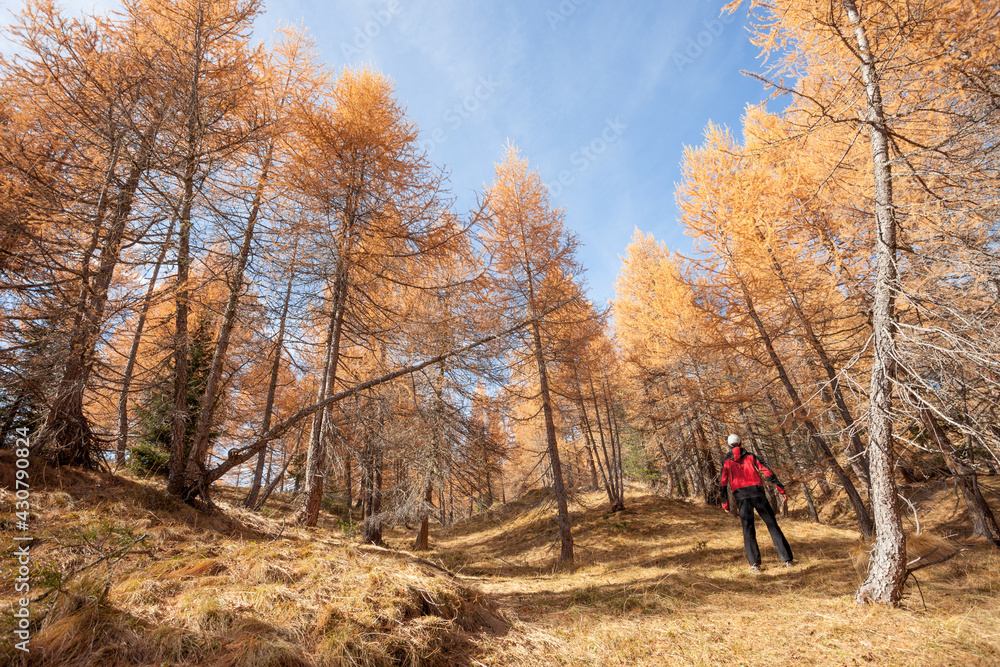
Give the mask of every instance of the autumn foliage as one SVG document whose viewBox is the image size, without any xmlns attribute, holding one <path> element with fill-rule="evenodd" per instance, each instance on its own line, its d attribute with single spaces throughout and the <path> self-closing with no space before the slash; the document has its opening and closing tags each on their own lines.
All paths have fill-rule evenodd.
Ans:
<svg viewBox="0 0 1000 667">
<path fill-rule="evenodd" d="M 613 513 L 628 509 L 627 480 L 647 481 L 663 492 L 722 506 L 717 480 L 726 436 L 735 431 L 786 480 L 817 522 L 825 505 L 840 503 L 861 538 L 874 543 L 871 569 L 857 599 L 896 604 L 907 574 L 902 517 L 910 510 L 906 487 L 935 478 L 951 480 L 972 518 L 972 534 L 1000 546 L 1000 527 L 977 482 L 1000 467 L 1000 289 L 998 193 L 1000 10 L 986 2 L 813 1 L 731 3 L 727 10 L 751 12 L 754 42 L 766 58 L 758 78 L 776 94 L 771 103 L 748 108 L 738 129 L 707 125 L 702 145 L 685 149 L 676 195 L 681 223 L 694 242 L 690 253 L 675 252 L 638 228 L 624 256 L 612 309 L 589 301 L 569 212 L 554 205 L 538 171 L 509 141 L 471 211 L 457 210 L 444 166 L 431 162 L 389 76 L 370 67 L 338 68 L 323 62 L 306 34 L 289 28 L 256 43 L 257 0 L 126 0 L 114 13 L 71 16 L 48 0 L 31 0 L 8 29 L 18 54 L 0 59 L 0 443 L 6 447 L 20 428 L 32 430 L 35 451 L 52 465 L 133 469 L 162 477 L 171 495 L 210 513 L 217 484 L 237 486 L 248 509 L 259 509 L 277 490 L 294 493 L 294 520 L 309 528 L 332 506 L 368 543 L 381 544 L 386 525 L 412 528 L 415 549 L 428 550 L 430 523 L 451 524 L 539 486 L 551 487 L 558 528 L 558 562 L 569 565 L 575 557 L 570 503 L 576 493 L 599 489 Z"/>
</svg>

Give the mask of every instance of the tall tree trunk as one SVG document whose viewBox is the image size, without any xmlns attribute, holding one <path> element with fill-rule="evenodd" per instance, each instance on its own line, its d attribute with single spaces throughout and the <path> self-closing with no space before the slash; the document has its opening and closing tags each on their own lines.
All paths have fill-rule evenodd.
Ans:
<svg viewBox="0 0 1000 667">
<path fill-rule="evenodd" d="M 424 498 L 425 504 L 421 509 L 420 517 L 421 519 L 415 543 L 415 550 L 429 550 L 429 514 L 433 509 L 433 494 L 432 483 L 428 481 Z"/>
<path fill-rule="evenodd" d="M 805 479 L 806 478 L 805 471 L 801 463 L 794 453 L 790 439 L 785 429 L 779 426 L 780 433 L 790 460 L 792 461 L 800 477 L 800 485 L 807 503 L 808 509 L 811 517 L 817 523 L 821 523 L 818 514 L 813 498 Z M 775 417 L 778 417 L 778 411 L 776 406 L 769 396 L 768 399 Z"/>
<path fill-rule="evenodd" d="M 190 295 L 189 277 L 191 260 L 190 244 L 196 176 L 201 165 L 200 150 L 201 137 L 200 88 L 202 60 L 204 56 L 203 29 L 205 10 L 199 4 L 194 23 L 191 60 L 192 66 L 189 84 L 186 114 L 186 142 L 182 184 L 183 190 L 179 218 L 175 307 L 173 410 L 171 416 L 171 449 L 167 492 L 179 497 L 185 493 L 185 474 L 188 454 L 187 425 L 190 418 L 187 407 L 189 338 L 188 323 Z"/>
<path fill-rule="evenodd" d="M 891 409 L 896 356 L 894 299 L 899 290 L 896 262 L 896 224 L 892 190 L 892 178 L 888 144 L 888 130 L 884 113 L 878 71 L 867 37 L 862 17 L 855 0 L 843 0 L 843 7 L 854 29 L 867 97 L 867 121 L 872 150 L 876 228 L 876 270 L 872 311 L 873 345 L 874 350 L 869 391 L 869 454 L 871 481 L 870 495 L 876 528 L 876 538 L 867 578 L 857 590 L 856 601 L 898 605 L 907 574 L 905 542 L 894 479 L 894 458 Z"/>
<path fill-rule="evenodd" d="M 818 448 L 829 467 L 833 470 L 852 503 L 863 539 L 870 540 L 874 538 L 874 526 L 862 499 L 850 478 L 840 465 L 825 439 L 821 435 L 812 420 L 808 418 L 798 394 L 774 348 L 771 338 L 757 312 L 753 301 L 745 285 L 741 283 L 746 307 L 749 314 L 753 320 L 770 358 L 792 403 L 793 410 L 803 415 L 802 422 L 806 427 L 811 440 Z"/>
<path fill-rule="evenodd" d="M 614 436 L 610 431 L 610 423 L 607 438 L 605 434 L 604 424 L 601 419 L 600 410 L 595 387 L 591 378 L 589 382 L 594 410 L 594 418 L 597 423 L 601 447 L 600 451 L 595 449 L 598 453 L 598 461 L 601 461 L 601 453 L 603 452 L 603 464 L 601 469 L 609 499 L 610 511 L 614 512 L 625 510 L 620 495 L 618 484 L 619 476 L 615 470 L 614 442 L 611 443 L 612 451 L 608 451 L 608 440 Z"/>
<path fill-rule="evenodd" d="M 560 563 L 572 563 L 574 559 L 573 544 L 566 489 L 564 485 L 556 437 L 556 433 L 550 396 L 546 364 L 544 358 L 539 324 L 535 320 L 532 325 L 535 358 L 539 375 L 539 384 L 546 430 L 547 445 L 553 480 L 553 488 L 556 498 L 558 513 L 558 524 L 561 543 Z"/>
<path fill-rule="evenodd" d="M 704 469 L 704 475 L 707 482 L 705 492 L 705 500 L 707 504 L 716 505 L 720 505 L 722 500 L 719 493 L 720 488 L 717 482 L 720 476 L 715 462 L 715 458 L 710 451 L 710 446 L 700 420 L 696 416 L 695 423 L 695 429 L 700 442 Z"/>
<path fill-rule="evenodd" d="M 313 488 L 317 483 L 315 478 L 322 475 L 325 462 L 325 449 L 323 441 L 323 429 L 324 421 L 327 411 L 325 407 L 314 412 L 310 432 L 310 438 L 308 443 L 305 476 L 304 474 L 306 490 Z M 333 344 L 336 325 L 336 314 L 331 315 L 324 347 L 324 360 L 320 379 L 317 390 L 317 403 L 325 400 L 329 387 L 329 376 L 331 368 L 331 360 L 333 352 Z M 304 506 L 303 511 L 298 520 L 304 523 L 307 512 Z"/>
<path fill-rule="evenodd" d="M 351 458 L 350 452 L 346 451 L 344 455 L 344 472 L 345 490 L 348 512 L 348 521 L 351 522 L 351 517 L 353 497 L 352 479 Z"/>
<path fill-rule="evenodd" d="M 326 424 L 332 419 L 333 406 L 326 406 L 316 414 L 307 454 L 306 487 L 307 498 L 303 511 L 299 518 L 301 524 L 307 526 L 315 526 L 318 519 L 324 489 L 326 460 L 326 446 L 325 431 L 330 427 Z M 328 335 L 327 353 L 325 358 L 323 384 L 323 399 L 333 393 L 336 384 L 340 353 L 340 347 L 346 297 L 346 267 L 342 258 L 338 258 L 338 265 L 331 317 L 331 325 Z"/>
<path fill-rule="evenodd" d="M 85 393 L 94 360 L 94 355 L 104 321 L 104 314 L 113 277 L 119 261 L 126 230 L 140 181 L 150 166 L 162 117 L 156 116 L 142 135 L 138 151 L 130 166 L 126 179 L 118 193 L 103 239 L 97 270 L 92 279 L 89 275 L 89 255 L 85 260 L 82 280 L 81 299 L 70 340 L 66 364 L 43 426 L 36 438 L 36 446 L 47 453 L 56 465 L 79 465 L 92 468 L 95 464 L 93 436 L 83 406 Z M 101 197 L 95 222 L 95 240 L 99 236 L 108 200 L 105 191 Z M 111 173 L 117 161 L 117 157 L 112 160 Z"/>
<path fill-rule="evenodd" d="M 588 452 L 592 452 L 590 457 L 591 465 L 593 466 L 596 458 L 597 469 L 599 469 L 601 479 L 603 482 L 610 501 L 612 494 L 603 463 L 597 450 L 595 441 L 581 388 L 578 382 L 578 391 L 579 395 L 578 406 L 580 413 L 585 440 L 588 444 Z M 593 477 L 594 489 L 598 488 L 596 469 L 594 469 Z"/>
<path fill-rule="evenodd" d="M 622 457 L 620 428 L 610 398 L 611 393 L 606 381 L 602 381 L 604 391 L 605 405 L 609 423 L 609 432 L 612 442 L 612 451 L 614 458 L 614 464 L 613 468 L 617 481 L 616 485 L 617 501 L 612 507 L 612 511 L 625 511 L 624 493 L 623 461 Z"/>
<path fill-rule="evenodd" d="M 383 545 L 381 506 L 382 506 L 383 454 L 380 446 L 368 443 L 369 453 L 365 460 L 369 470 L 368 474 L 369 482 L 367 487 L 368 493 L 365 512 L 365 518 L 362 528 L 362 542 L 378 545 Z"/>
<path fill-rule="evenodd" d="M 590 435 L 585 435 L 585 448 L 588 460 L 590 475 L 590 489 L 594 490 L 598 488 L 598 480 L 594 454 L 593 443 L 589 436 Z"/>
<path fill-rule="evenodd" d="M 139 314 L 128 357 L 123 374 L 122 387 L 119 397 L 118 408 L 118 415 L 119 427 L 116 450 L 116 467 L 124 464 L 128 435 L 128 401 L 134 369 L 148 312 L 155 292 L 155 287 L 162 264 L 165 260 L 174 226 L 176 222 L 176 216 L 172 216 L 161 250 L 156 261 Z"/>
<path fill-rule="evenodd" d="M 675 482 L 675 477 L 673 469 L 673 464 L 664 447 L 662 442 L 657 438 L 657 445 L 660 452 L 664 459 L 665 465 L 665 470 L 667 474 L 667 480 L 668 486 L 667 495 L 671 496 L 676 485 Z"/>
<path fill-rule="evenodd" d="M 243 290 L 245 270 L 248 264 L 256 226 L 266 187 L 273 149 L 273 140 L 268 146 L 262 165 L 239 251 L 234 272 L 229 282 L 229 292 L 209 371 L 200 403 L 197 419 L 193 444 L 189 457 L 185 485 L 188 493 L 198 493 L 208 500 L 208 491 L 206 483 L 206 464 L 208 456 L 210 433 L 221 385 L 229 347 L 239 308 L 240 295 Z"/>
<path fill-rule="evenodd" d="M 89 312 L 91 293 L 91 262 L 99 244 L 123 141 L 118 135 L 113 141 L 114 146 L 95 211 L 91 239 L 81 256 L 80 285 L 76 311 L 71 329 L 65 367 L 46 415 L 41 431 L 32 444 L 36 451 L 45 452 L 47 457 L 58 465 L 73 463 L 89 468 L 94 466 L 92 454 L 92 434 L 89 423 L 83 413 L 83 402 L 82 393 L 85 389 L 82 381 L 90 319 Z"/>
</svg>

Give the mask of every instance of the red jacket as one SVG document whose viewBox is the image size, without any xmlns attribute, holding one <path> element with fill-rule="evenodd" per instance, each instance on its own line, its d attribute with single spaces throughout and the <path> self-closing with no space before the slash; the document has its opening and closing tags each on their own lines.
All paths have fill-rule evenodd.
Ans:
<svg viewBox="0 0 1000 667">
<path fill-rule="evenodd" d="M 734 459 L 731 452 L 724 461 L 720 481 L 721 491 L 723 499 L 727 498 L 726 486 L 731 486 L 735 498 L 741 499 L 764 494 L 764 489 L 762 485 L 762 475 L 768 478 L 778 488 L 784 492 L 784 487 L 772 470 L 768 467 L 753 454 L 740 449 L 741 455 L 739 459 Z"/>
</svg>

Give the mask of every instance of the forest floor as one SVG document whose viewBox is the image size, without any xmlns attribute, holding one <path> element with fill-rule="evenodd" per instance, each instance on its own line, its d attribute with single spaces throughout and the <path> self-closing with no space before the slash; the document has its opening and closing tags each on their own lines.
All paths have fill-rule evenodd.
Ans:
<svg viewBox="0 0 1000 667">
<path fill-rule="evenodd" d="M 657 496 L 636 486 L 630 490 L 625 513 L 609 514 L 606 496 L 596 492 L 579 496 L 572 515 L 577 565 L 571 570 L 552 569 L 559 548 L 552 509 L 546 503 L 493 522 L 480 520 L 438 536 L 433 556 L 511 610 L 524 623 L 555 638 L 550 664 L 637 665 L 1000 665 L 1000 553 L 981 542 L 961 540 L 970 530 L 948 489 L 939 484 L 935 491 L 915 500 L 923 531 L 915 536 L 910 518 L 909 559 L 930 553 L 929 560 L 968 548 L 946 562 L 917 571 L 909 580 L 900 609 L 858 606 L 852 597 L 866 574 L 867 550 L 841 516 L 834 519 L 840 526 L 814 524 L 801 509 L 779 522 L 793 548 L 797 565 L 785 569 L 759 520 L 757 524 L 765 571 L 752 574 L 745 559 L 739 521 L 715 507 Z M 989 500 L 998 507 L 995 488 Z"/>
<path fill-rule="evenodd" d="M 410 553 L 414 533 L 399 527 L 386 531 L 387 548 L 359 545 L 353 529 L 334 514 L 324 513 L 319 529 L 300 529 L 287 521 L 291 506 L 280 497 L 261 515 L 238 509 L 239 491 L 220 488 L 215 497 L 224 512 L 209 517 L 166 496 L 161 482 L 69 469 L 32 468 L 31 652 L 25 657 L 13 648 L 14 567 L 12 537 L 23 534 L 14 522 L 13 469 L 9 455 L 0 453 L 0 522 L 5 560 L 0 589 L 0 663 L 72 667 L 88 665 L 190 665 L 276 667 L 371 665 L 722 665 L 820 664 L 825 665 L 1000 665 L 1000 554 L 981 543 L 964 540 L 969 528 L 948 487 L 931 485 L 912 497 L 923 531 L 909 540 L 909 557 L 946 555 L 966 547 L 949 561 L 917 571 L 898 610 L 857 606 L 852 596 L 864 574 L 866 553 L 835 502 L 826 503 L 825 525 L 812 524 L 797 507 L 781 522 L 799 564 L 783 569 L 762 527 L 765 572 L 752 575 L 743 556 L 738 520 L 710 506 L 658 496 L 642 486 L 629 487 L 626 512 L 609 515 L 601 493 L 580 493 L 571 504 L 577 561 L 573 568 L 554 568 L 558 551 L 553 506 L 540 490 L 445 530 L 431 530 L 432 552 Z M 996 480 L 985 480 L 993 507 L 999 507 Z"/>
</svg>

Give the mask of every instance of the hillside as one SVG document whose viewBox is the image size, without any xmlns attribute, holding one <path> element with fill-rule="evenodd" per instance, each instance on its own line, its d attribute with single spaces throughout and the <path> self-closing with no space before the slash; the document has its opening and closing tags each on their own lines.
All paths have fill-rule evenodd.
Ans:
<svg viewBox="0 0 1000 667">
<path fill-rule="evenodd" d="M 601 494 L 581 494 L 572 505 L 578 560 L 575 570 L 554 571 L 554 513 L 541 491 L 447 531 L 431 531 L 434 550 L 419 557 L 406 551 L 413 534 L 389 530 L 386 548 L 359 545 L 334 515 L 324 514 L 320 529 L 302 530 L 283 520 L 291 507 L 280 502 L 261 517 L 235 508 L 236 491 L 223 489 L 216 495 L 226 514 L 208 517 L 169 498 L 155 482 L 68 469 L 38 471 L 34 479 L 32 597 L 59 588 L 31 605 L 34 618 L 48 617 L 33 629 L 30 665 L 242 665 L 259 666 L 338 665 L 457 665 L 870 664 L 986 665 L 1000 661 L 1000 556 L 981 545 L 917 574 L 922 594 L 910 584 L 902 609 L 856 607 L 851 596 L 863 573 L 865 552 L 850 530 L 789 518 L 783 523 L 799 564 L 790 570 L 773 567 L 756 576 L 747 571 L 737 522 L 715 508 L 659 497 L 638 487 L 630 489 L 627 512 L 608 516 Z M 939 529 L 956 532 L 949 502 L 941 495 L 938 513 L 921 517 L 924 533 L 910 540 L 911 557 L 955 549 Z M 10 459 L 0 459 L 5 544 L 14 533 Z M 4 661 L 13 657 L 11 615 L 3 615 Z M 764 566 L 778 563 L 769 544 L 764 547 Z M 9 609 L 15 594 L 7 585 L 1 601 Z"/>
</svg>

